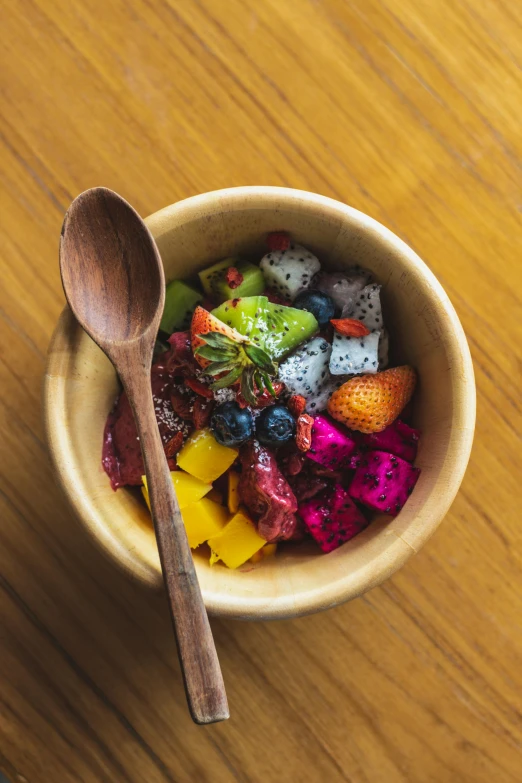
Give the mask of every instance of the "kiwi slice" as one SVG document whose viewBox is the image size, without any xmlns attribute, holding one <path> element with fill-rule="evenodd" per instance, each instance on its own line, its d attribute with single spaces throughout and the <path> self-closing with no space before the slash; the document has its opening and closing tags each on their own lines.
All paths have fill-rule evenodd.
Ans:
<svg viewBox="0 0 522 783">
<path fill-rule="evenodd" d="M 223 303 L 217 308 L 212 311 L 213 315 L 242 334 L 250 338 L 253 343 L 265 349 L 274 360 L 280 359 L 318 331 L 318 323 L 314 316 L 306 311 L 272 303 L 264 296 L 253 296 L 241 298 L 235 298 Z"/>
<path fill-rule="evenodd" d="M 210 267 L 203 270 L 198 273 L 203 289 L 206 295 L 213 298 L 213 285 L 218 278 L 224 278 L 224 274 L 230 266 L 235 266 L 239 261 L 239 259 L 231 257 L 218 262 Z"/>
<path fill-rule="evenodd" d="M 165 296 L 165 304 L 162 319 L 160 325 L 160 330 L 170 335 L 173 331 L 187 328 L 190 324 L 191 318 L 196 305 L 203 299 L 203 295 L 195 288 L 184 281 L 180 280 L 174 280 L 167 286 Z"/>
<path fill-rule="evenodd" d="M 230 288 L 226 280 L 226 270 L 219 273 L 212 281 L 212 296 L 218 302 L 223 302 L 230 299 L 256 296 L 262 293 L 266 286 L 264 276 L 262 270 L 257 266 L 248 262 L 236 262 L 236 264 L 229 264 L 227 268 L 230 266 L 235 266 L 243 277 L 243 282 L 235 289 Z"/>
</svg>

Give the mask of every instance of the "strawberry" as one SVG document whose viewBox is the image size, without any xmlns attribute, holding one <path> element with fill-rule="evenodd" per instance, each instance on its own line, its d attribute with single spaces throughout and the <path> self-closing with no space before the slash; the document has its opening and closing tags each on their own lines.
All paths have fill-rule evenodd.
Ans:
<svg viewBox="0 0 522 783">
<path fill-rule="evenodd" d="M 327 409 L 331 416 L 351 429 L 366 433 L 381 432 L 397 418 L 412 396 L 416 383 L 416 371 L 411 367 L 405 365 L 374 374 L 357 376 L 348 381 L 332 394 L 328 403 Z"/>
<path fill-rule="evenodd" d="M 276 393 L 271 380 L 277 373 L 277 366 L 264 350 L 202 308 L 198 306 L 194 312 L 191 325 L 191 345 L 194 356 L 206 373 L 214 378 L 209 388 L 213 391 L 230 386 L 240 381 L 240 393 L 247 404 L 255 407 L 257 403 L 256 390 L 261 396 L 265 390 L 271 397 L 275 397 Z"/>
<path fill-rule="evenodd" d="M 192 318 L 191 327 L 191 347 L 197 361 L 203 368 L 209 365 L 212 360 L 201 355 L 197 349 L 205 346 L 205 340 L 199 336 L 211 333 L 221 334 L 231 338 L 235 342 L 240 343 L 245 342 L 245 338 L 241 334 L 218 319 L 199 305 L 195 310 Z"/>
</svg>

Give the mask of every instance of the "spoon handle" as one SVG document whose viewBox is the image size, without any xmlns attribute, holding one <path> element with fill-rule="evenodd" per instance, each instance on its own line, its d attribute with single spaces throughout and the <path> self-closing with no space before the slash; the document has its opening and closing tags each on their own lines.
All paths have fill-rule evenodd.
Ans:
<svg viewBox="0 0 522 783">
<path fill-rule="evenodd" d="M 156 420 L 150 382 L 150 373 L 134 365 L 124 377 L 120 376 L 133 410 L 140 439 L 145 468 L 152 515 L 171 615 L 175 633 L 188 703 L 192 718 L 198 725 L 226 720 L 229 716 L 226 692 L 212 633 L 201 593 L 179 506 L 172 483 Z"/>
</svg>

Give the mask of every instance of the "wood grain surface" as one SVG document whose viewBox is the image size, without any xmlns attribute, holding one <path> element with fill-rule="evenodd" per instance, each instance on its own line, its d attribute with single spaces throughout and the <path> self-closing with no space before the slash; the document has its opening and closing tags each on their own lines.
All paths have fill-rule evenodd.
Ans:
<svg viewBox="0 0 522 783">
<path fill-rule="evenodd" d="M 521 324 L 522 6 L 505 0 L 115 0 L 4 0 L 0 8 L 1 151 L 0 230 L 0 767 L 13 783 L 200 783 L 331 783 L 519 783 L 522 778 L 522 653 Z M 48 341 L 63 304 L 56 254 L 64 211 L 77 192 L 101 184 L 120 192 L 144 215 L 187 195 L 240 183 L 296 186 L 332 196 L 368 212 L 402 236 L 430 264 L 454 302 L 470 341 L 478 383 L 478 424 L 475 445 L 466 479 L 448 517 L 430 543 L 391 580 L 355 602 L 318 616 L 270 624 L 212 623 L 234 719 L 218 726 L 195 727 L 187 715 L 165 600 L 130 583 L 91 546 L 54 482 L 43 437 L 40 391 Z"/>
</svg>

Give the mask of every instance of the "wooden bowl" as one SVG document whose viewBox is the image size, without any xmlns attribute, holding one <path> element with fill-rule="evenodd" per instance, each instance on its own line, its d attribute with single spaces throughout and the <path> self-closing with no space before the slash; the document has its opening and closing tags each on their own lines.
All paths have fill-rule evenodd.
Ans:
<svg viewBox="0 0 522 783">
<path fill-rule="evenodd" d="M 384 318 L 390 332 L 394 363 L 408 362 L 417 368 L 420 380 L 414 403 L 414 423 L 423 432 L 416 464 L 422 469 L 420 479 L 406 506 L 395 519 L 379 516 L 362 534 L 328 555 L 320 554 L 313 543 L 280 546 L 275 557 L 231 571 L 219 564 L 210 568 L 204 554 L 194 553 L 205 603 L 211 614 L 246 619 L 290 617 L 319 611 L 359 596 L 394 573 L 432 535 L 450 507 L 463 477 L 471 449 L 475 418 L 475 385 L 469 349 L 460 322 L 444 290 L 420 258 L 393 233 L 365 214 L 328 198 L 296 190 L 260 186 L 227 189 L 200 195 L 169 206 L 146 220 L 158 244 L 168 280 L 188 277 L 222 257 L 248 253 L 259 259 L 265 251 L 263 241 L 267 232 L 285 229 L 316 254 L 327 268 L 342 269 L 357 262 L 371 269 L 383 286 Z M 76 513 L 103 550 L 138 580 L 155 588 L 161 585 L 159 558 L 149 517 L 138 491 L 112 491 L 101 465 L 103 423 L 118 391 L 118 381 L 110 362 L 64 309 L 51 343 L 44 392 L 47 435 L 58 477 Z"/>
</svg>

